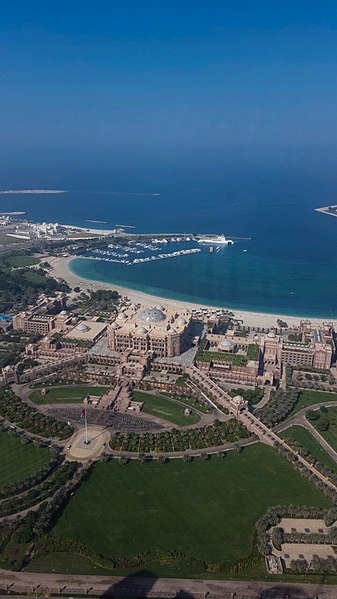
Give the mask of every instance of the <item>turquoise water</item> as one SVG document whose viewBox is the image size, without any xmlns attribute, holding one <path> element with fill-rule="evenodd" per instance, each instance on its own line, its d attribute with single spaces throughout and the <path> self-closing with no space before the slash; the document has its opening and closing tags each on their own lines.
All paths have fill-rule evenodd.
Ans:
<svg viewBox="0 0 337 599">
<path fill-rule="evenodd" d="M 239 309 L 294 315 L 302 315 L 335 318 L 337 313 L 335 301 L 336 277 L 332 288 L 330 264 L 317 264 L 313 274 L 311 265 L 299 262 L 295 263 L 259 256 L 241 250 L 248 243 L 238 242 L 235 247 L 224 248 L 218 253 L 209 253 L 205 248 L 201 253 L 150 263 L 140 264 L 130 267 L 118 264 L 87 260 L 80 258 L 73 260 L 70 265 L 72 271 L 81 277 L 116 284 L 167 298 Z"/>
<path fill-rule="evenodd" d="M 226 170 L 227 164 L 208 169 L 207 164 L 178 175 L 156 172 L 156 182 L 152 187 L 147 179 L 142 189 L 140 172 L 137 179 L 119 182 L 120 189 L 127 188 L 133 193 L 103 193 L 93 190 L 70 192 L 63 196 L 0 196 L 0 211 L 24 210 L 30 220 L 76 224 L 81 226 L 96 227 L 89 220 L 103 220 L 106 224 L 96 226 L 110 229 L 120 223 L 134 226 L 134 232 L 209 233 L 251 238 L 211 254 L 205 248 L 201 253 L 132 266 L 78 259 L 71 262 L 73 272 L 86 278 L 115 284 L 169 298 L 241 309 L 273 313 L 314 316 L 328 318 L 337 317 L 337 219 L 314 212 L 315 207 L 337 202 L 337 173 L 335 168 L 328 169 L 318 160 L 314 169 L 301 164 L 292 170 L 292 165 L 248 168 L 243 168 L 241 164 Z M 100 184 L 103 189 L 116 189 L 118 183 L 111 184 L 106 174 L 106 182 Z"/>
</svg>

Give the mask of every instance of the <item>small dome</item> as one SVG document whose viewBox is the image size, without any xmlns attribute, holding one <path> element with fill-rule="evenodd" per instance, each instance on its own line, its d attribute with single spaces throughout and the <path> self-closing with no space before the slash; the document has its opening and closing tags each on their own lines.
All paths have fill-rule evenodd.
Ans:
<svg viewBox="0 0 337 599">
<path fill-rule="evenodd" d="M 138 320 L 142 322 L 152 323 L 164 321 L 166 317 L 164 313 L 156 307 L 152 307 L 154 308 L 146 308 L 142 310 L 138 316 Z"/>
<path fill-rule="evenodd" d="M 162 305 L 158 304 L 157 306 L 156 304 L 156 309 L 162 311 L 164 310 L 164 307 Z"/>
<path fill-rule="evenodd" d="M 115 322 L 114 321 L 111 325 L 111 328 L 116 330 L 117 329 L 119 328 L 118 324 Z"/>
<path fill-rule="evenodd" d="M 147 330 L 142 326 L 141 326 L 137 328 L 137 332 L 140 334 L 146 334 L 147 332 Z"/>
<path fill-rule="evenodd" d="M 80 331 L 81 332 L 86 332 L 90 330 L 90 327 L 83 323 L 81 323 L 77 325 L 76 330 Z"/>
<path fill-rule="evenodd" d="M 219 347 L 222 347 L 227 349 L 232 348 L 233 348 L 233 344 L 232 341 L 228 340 L 222 340 L 221 342 L 220 340 Z"/>
<path fill-rule="evenodd" d="M 180 317 L 177 322 L 177 323 L 179 326 L 183 326 L 187 324 L 187 321 L 184 319 L 186 318 Z"/>
<path fill-rule="evenodd" d="M 67 315 L 67 311 L 66 310 L 62 310 L 60 313 L 60 315 L 65 316 Z"/>
<path fill-rule="evenodd" d="M 169 335 L 176 335 L 177 333 L 177 332 L 174 328 L 170 328 L 168 332 Z"/>
<path fill-rule="evenodd" d="M 273 331 L 271 331 L 267 334 L 268 338 L 275 338 L 276 336 L 275 332 Z"/>
<path fill-rule="evenodd" d="M 123 312 L 122 312 L 118 314 L 117 318 L 120 320 L 125 320 L 127 319 L 127 315 Z"/>
</svg>

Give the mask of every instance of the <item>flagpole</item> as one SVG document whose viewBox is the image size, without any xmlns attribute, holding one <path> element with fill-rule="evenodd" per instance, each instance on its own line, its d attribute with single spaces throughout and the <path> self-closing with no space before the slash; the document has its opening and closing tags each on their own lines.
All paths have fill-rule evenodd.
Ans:
<svg viewBox="0 0 337 599">
<path fill-rule="evenodd" d="M 88 444 L 88 438 L 87 421 L 87 410 L 85 406 L 85 435 L 86 439 L 85 440 L 85 444 Z"/>
<path fill-rule="evenodd" d="M 87 396 L 84 400 L 84 409 L 85 427 L 85 444 L 87 445 L 89 443 L 88 438 L 87 418 L 87 412 L 88 398 Z"/>
</svg>

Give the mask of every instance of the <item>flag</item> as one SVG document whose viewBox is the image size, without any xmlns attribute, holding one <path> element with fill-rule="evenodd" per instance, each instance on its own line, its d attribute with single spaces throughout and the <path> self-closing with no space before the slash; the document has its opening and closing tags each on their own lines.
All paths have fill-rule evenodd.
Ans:
<svg viewBox="0 0 337 599">
<path fill-rule="evenodd" d="M 83 407 L 81 415 L 81 418 L 84 418 L 86 415 L 86 407 Z"/>
</svg>

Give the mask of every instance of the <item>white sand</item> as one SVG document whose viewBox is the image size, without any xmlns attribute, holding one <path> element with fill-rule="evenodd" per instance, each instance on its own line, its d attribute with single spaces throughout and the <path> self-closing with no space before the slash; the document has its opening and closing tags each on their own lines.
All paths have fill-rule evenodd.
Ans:
<svg viewBox="0 0 337 599">
<path fill-rule="evenodd" d="M 77 286 L 83 291 L 90 290 L 96 291 L 99 289 L 110 289 L 115 290 L 122 295 L 127 297 L 133 302 L 147 305 L 160 304 L 172 304 L 183 307 L 199 309 L 203 307 L 218 310 L 220 306 L 204 305 L 195 303 L 179 301 L 174 299 L 169 299 L 126 288 L 116 285 L 98 281 L 94 281 L 80 277 L 72 273 L 69 269 L 69 263 L 75 258 L 72 256 L 68 257 L 50 257 L 46 258 L 52 268 L 50 274 L 56 278 L 62 278 L 73 288 Z M 277 327 L 277 319 L 281 319 L 287 322 L 289 326 L 294 327 L 299 325 L 300 320 L 308 318 L 294 316 L 234 310 L 222 305 L 223 309 L 229 309 L 235 313 L 235 318 L 242 320 L 246 326 L 265 328 Z M 320 324 L 323 319 L 314 318 L 310 318 L 312 323 Z"/>
</svg>

